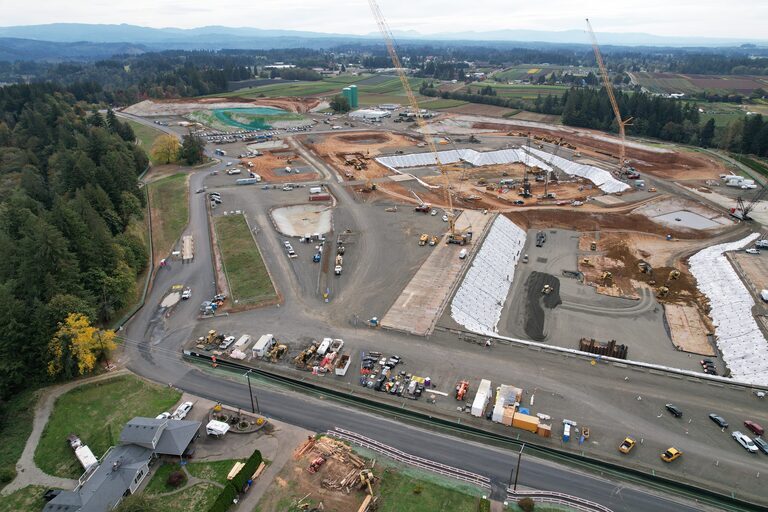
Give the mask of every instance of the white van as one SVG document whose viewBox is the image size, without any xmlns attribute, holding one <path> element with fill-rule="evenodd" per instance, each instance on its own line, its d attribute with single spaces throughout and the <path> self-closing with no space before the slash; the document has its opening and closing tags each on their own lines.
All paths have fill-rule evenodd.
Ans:
<svg viewBox="0 0 768 512">
<path fill-rule="evenodd" d="M 468 253 L 467 249 L 462 249 L 459 253 L 459 257 L 460 259 L 464 259 L 467 257 Z"/>
</svg>

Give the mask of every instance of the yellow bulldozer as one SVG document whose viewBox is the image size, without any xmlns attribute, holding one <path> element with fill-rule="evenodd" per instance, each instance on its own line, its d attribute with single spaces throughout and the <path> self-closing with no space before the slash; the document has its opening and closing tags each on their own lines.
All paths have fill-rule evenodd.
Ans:
<svg viewBox="0 0 768 512">
<path fill-rule="evenodd" d="M 604 271 L 601 276 L 601 280 L 603 284 L 603 286 L 612 286 L 613 282 L 613 278 L 612 273 L 608 271 Z"/>
<path fill-rule="evenodd" d="M 662 286 L 658 288 L 657 294 L 657 298 L 662 298 L 666 297 L 669 293 L 669 288 L 665 286 Z"/>
<path fill-rule="evenodd" d="M 276 363 L 287 351 L 287 346 L 283 344 L 275 344 L 267 353 L 267 357 L 272 363 Z"/>
<path fill-rule="evenodd" d="M 373 496 L 373 492 L 372 485 L 375 481 L 375 477 L 370 469 L 362 469 L 359 476 L 360 480 L 360 486 L 361 490 L 367 488 L 368 494 Z"/>
<path fill-rule="evenodd" d="M 670 281 L 679 279 L 680 275 L 680 271 L 675 269 L 674 269 L 670 271 L 669 275 L 669 279 Z"/>
</svg>

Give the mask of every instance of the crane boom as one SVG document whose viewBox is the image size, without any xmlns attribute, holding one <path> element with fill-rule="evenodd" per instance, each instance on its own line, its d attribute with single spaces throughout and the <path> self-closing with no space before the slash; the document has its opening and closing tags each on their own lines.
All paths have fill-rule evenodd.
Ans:
<svg viewBox="0 0 768 512">
<path fill-rule="evenodd" d="M 631 117 L 623 121 L 618 103 L 616 99 L 610 79 L 600 51 L 596 36 L 589 20 L 590 19 L 586 19 L 587 26 L 597 63 L 599 68 L 603 83 L 609 98 L 617 123 L 621 140 L 619 152 L 619 165 L 622 172 L 625 170 L 626 162 L 626 154 L 625 145 L 626 141 L 625 128 L 632 121 Z"/>
<path fill-rule="evenodd" d="M 420 107 L 411 87 L 394 45 L 394 38 L 376 0 L 369 0 L 369 4 L 380 32 L 384 40 L 390 58 L 405 91 L 410 106 L 414 111 L 416 121 L 424 136 L 429 149 L 434 156 L 439 170 L 445 181 L 445 192 L 448 204 L 447 214 L 449 221 L 449 225 L 451 236 L 456 234 L 453 204 L 450 189 L 450 183 L 447 170 L 440 161 L 437 148 L 429 125 L 422 116 Z"/>
</svg>

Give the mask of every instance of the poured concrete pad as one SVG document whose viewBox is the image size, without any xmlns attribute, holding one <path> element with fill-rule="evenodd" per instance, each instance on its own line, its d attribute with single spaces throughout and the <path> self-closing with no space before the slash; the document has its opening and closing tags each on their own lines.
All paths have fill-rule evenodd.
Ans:
<svg viewBox="0 0 768 512">
<path fill-rule="evenodd" d="M 160 305 L 166 308 L 170 307 L 178 303 L 181 298 L 181 294 L 178 292 L 171 292 L 163 299 Z"/>
<path fill-rule="evenodd" d="M 458 255 L 462 247 L 454 244 L 450 245 L 446 244 L 444 235 L 439 244 L 435 246 L 429 256 L 382 319 L 382 326 L 422 336 L 430 334 L 448 301 L 451 293 L 465 265 L 472 258 L 460 259 Z M 466 248 L 471 251 L 481 240 L 482 235 L 493 216 L 467 210 L 457 218 L 456 227 L 461 231 L 470 224 L 474 235 L 473 243 Z"/>
<path fill-rule="evenodd" d="M 685 210 L 680 210 L 651 218 L 655 221 L 667 225 L 681 227 L 691 229 L 707 229 L 721 226 L 722 225 L 699 214 Z"/>
<path fill-rule="evenodd" d="M 673 343 L 677 348 L 683 351 L 708 356 L 712 356 L 717 355 L 707 338 L 708 330 L 703 322 L 697 309 L 692 306 L 686 306 L 669 304 L 665 306 L 665 314 Z"/>
<path fill-rule="evenodd" d="M 289 236 L 301 236 L 318 233 L 323 234 L 327 233 L 331 230 L 332 210 L 330 206 L 322 204 L 308 204 L 279 208 L 272 210 L 271 215 L 278 230 L 283 234 Z"/>
</svg>

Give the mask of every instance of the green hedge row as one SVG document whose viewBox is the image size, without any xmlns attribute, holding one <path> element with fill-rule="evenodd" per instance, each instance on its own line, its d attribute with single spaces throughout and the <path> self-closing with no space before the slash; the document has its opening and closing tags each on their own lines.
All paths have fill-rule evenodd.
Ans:
<svg viewBox="0 0 768 512">
<path fill-rule="evenodd" d="M 232 504 L 234 499 L 244 488 L 248 480 L 253 474 L 262 462 L 263 458 L 259 450 L 255 450 L 241 469 L 232 480 L 227 482 L 222 491 L 208 511 L 209 512 L 224 512 L 228 511 Z"/>
</svg>

